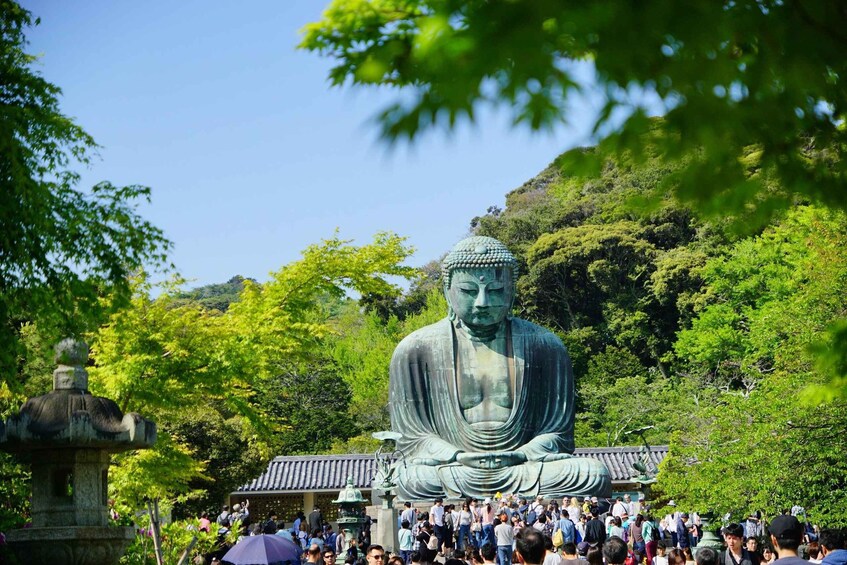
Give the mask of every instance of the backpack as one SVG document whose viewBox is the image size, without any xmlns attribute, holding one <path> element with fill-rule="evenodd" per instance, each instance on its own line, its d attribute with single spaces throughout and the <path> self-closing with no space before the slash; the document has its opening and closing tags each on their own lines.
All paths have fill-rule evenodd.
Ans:
<svg viewBox="0 0 847 565">
<path fill-rule="evenodd" d="M 660 535 L 659 528 L 653 522 L 652 527 L 650 534 L 650 541 L 658 541 L 660 537 Z"/>
<path fill-rule="evenodd" d="M 535 523 L 537 519 L 537 515 L 535 511 L 531 509 L 528 513 L 526 523 L 527 526 L 530 526 Z"/>
<path fill-rule="evenodd" d="M 433 534 L 431 534 L 427 543 L 427 549 L 434 551 L 438 550 L 438 538 Z"/>
<path fill-rule="evenodd" d="M 216 518 L 216 523 L 221 526 L 228 527 L 230 524 L 230 512 L 224 511 Z"/>
</svg>

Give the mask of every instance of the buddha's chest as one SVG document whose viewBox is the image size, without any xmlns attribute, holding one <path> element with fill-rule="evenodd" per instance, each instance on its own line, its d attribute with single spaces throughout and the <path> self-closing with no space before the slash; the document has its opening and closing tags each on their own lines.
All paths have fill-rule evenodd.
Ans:
<svg viewBox="0 0 847 565">
<path fill-rule="evenodd" d="M 506 422 L 511 411 L 514 397 L 513 386 L 514 377 L 510 368 L 511 361 L 506 352 L 506 344 L 504 339 L 496 339 L 490 342 L 484 343 L 469 341 L 460 341 L 457 350 L 456 376 L 459 404 L 467 421 L 472 424 L 482 422 Z"/>
</svg>

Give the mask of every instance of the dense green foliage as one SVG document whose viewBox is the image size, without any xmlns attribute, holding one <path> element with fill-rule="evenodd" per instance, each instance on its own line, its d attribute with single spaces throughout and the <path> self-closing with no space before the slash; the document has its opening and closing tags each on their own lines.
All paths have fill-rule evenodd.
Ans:
<svg viewBox="0 0 847 565">
<path fill-rule="evenodd" d="M 847 460 L 839 446 L 847 432 L 847 406 L 843 400 L 820 405 L 803 404 L 798 393 L 810 384 L 821 385 L 829 375 L 815 366 L 814 348 L 833 348 L 826 332 L 828 327 L 847 313 L 844 298 L 847 287 L 847 218 L 841 213 L 831 213 L 811 207 L 801 207 L 759 236 L 738 242 L 723 256 L 710 259 L 704 270 L 704 304 L 690 328 L 681 332 L 674 348 L 679 372 L 694 383 L 699 405 L 678 423 L 672 444 L 672 455 L 663 466 L 661 487 L 668 497 L 695 500 L 721 513 L 732 512 L 739 516 L 751 508 L 767 509 L 770 514 L 799 502 L 812 506 L 815 519 L 823 523 L 844 525 L 843 493 L 847 483 Z"/>
<path fill-rule="evenodd" d="M 520 0 L 497 2 L 474 0 L 332 0 L 320 21 L 305 26 L 302 47 L 327 55 L 336 62 L 329 75 L 334 84 L 399 86 L 398 100 L 383 110 L 380 121 L 386 138 L 411 137 L 431 127 L 452 127 L 461 119 L 474 120 L 483 104 L 507 109 L 516 123 L 540 130 L 568 120 L 573 98 L 585 85 L 576 63 L 589 61 L 606 105 L 594 120 L 602 151 L 592 163 L 601 165 L 608 156 L 657 147 L 664 160 L 683 166 L 671 185 L 676 194 L 717 215 L 754 213 L 765 219 L 774 207 L 789 205 L 795 193 L 840 206 L 847 205 L 845 167 L 840 158 L 847 135 L 840 125 L 847 101 L 844 87 L 847 15 L 837 3 L 806 3 L 769 0 L 698 1 L 685 3 L 605 1 Z M 667 118 L 656 128 L 644 118 L 651 108 L 659 108 Z M 755 165 L 762 173 L 749 177 L 746 151 L 756 145 Z M 810 155 L 810 147 L 823 150 Z"/>
<path fill-rule="evenodd" d="M 137 203 L 149 200 L 149 188 L 137 186 L 118 187 L 106 181 L 84 191 L 78 188 L 79 175 L 73 168 L 88 163 L 96 153 L 96 142 L 80 127 L 59 111 L 59 88 L 43 79 L 33 68 L 35 58 L 25 52 L 24 29 L 33 24 L 32 15 L 12 1 L 0 2 L 0 127 L 0 387 L 15 389 L 19 358 L 23 353 L 20 328 L 28 322 L 37 322 L 41 332 L 55 337 L 80 333 L 95 328 L 112 308 L 125 304 L 131 293 L 128 276 L 145 264 L 162 264 L 170 244 L 159 230 L 137 215 Z"/>
<path fill-rule="evenodd" d="M 112 316 L 92 337 L 91 391 L 115 399 L 122 410 L 139 412 L 159 423 L 159 441 L 154 449 L 117 457 L 112 479 L 120 499 L 132 507 L 147 495 L 176 500 L 178 513 L 197 512 L 214 506 L 221 497 L 260 472 L 270 457 L 280 454 L 307 453 L 329 449 L 334 442 L 356 434 L 357 428 L 349 411 L 350 389 L 336 365 L 330 345 L 337 334 L 335 318 L 347 307 L 346 291 L 399 295 L 399 289 L 385 281 L 386 276 L 408 276 L 414 271 L 400 265 L 411 252 L 396 235 L 379 233 L 371 244 L 354 246 L 336 237 L 305 249 L 302 258 L 276 271 L 264 285 L 246 281 L 243 290 L 224 313 L 201 299 L 187 300 L 179 285 L 166 285 L 154 300 L 148 283 L 139 280 L 131 305 Z"/>
</svg>

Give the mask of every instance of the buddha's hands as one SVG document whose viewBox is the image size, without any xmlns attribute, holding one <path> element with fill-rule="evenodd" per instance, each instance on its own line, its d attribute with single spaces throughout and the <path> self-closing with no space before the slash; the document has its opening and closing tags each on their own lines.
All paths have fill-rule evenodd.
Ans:
<svg viewBox="0 0 847 565">
<path fill-rule="evenodd" d="M 508 451 L 504 452 L 461 452 L 456 455 L 456 461 L 466 466 L 481 469 L 498 469 L 522 464 L 526 462 L 527 458 L 524 453 L 515 451 Z"/>
</svg>

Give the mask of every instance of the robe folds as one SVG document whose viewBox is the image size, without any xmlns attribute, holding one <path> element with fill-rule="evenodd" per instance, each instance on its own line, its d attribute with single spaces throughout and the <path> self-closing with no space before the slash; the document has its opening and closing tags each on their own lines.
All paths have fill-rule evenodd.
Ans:
<svg viewBox="0 0 847 565">
<path fill-rule="evenodd" d="M 399 495 L 406 500 L 426 500 L 441 496 L 456 498 L 467 496 L 486 497 L 497 492 L 552 496 L 610 494 L 611 486 L 607 469 L 594 459 L 573 458 L 574 384 L 570 360 L 564 345 L 553 333 L 530 322 L 515 318 L 504 321 L 514 370 L 513 402 L 508 420 L 501 425 L 486 428 L 474 427 L 467 422 L 460 407 L 456 368 L 457 339 L 468 339 L 454 328 L 453 322 L 446 318 L 406 337 L 395 349 L 390 366 L 390 407 L 392 430 L 402 434 L 396 445 L 405 457 L 397 466 Z M 499 468 L 476 468 L 456 462 L 456 455 L 462 452 L 520 452 L 526 456 L 526 463 Z"/>
</svg>

